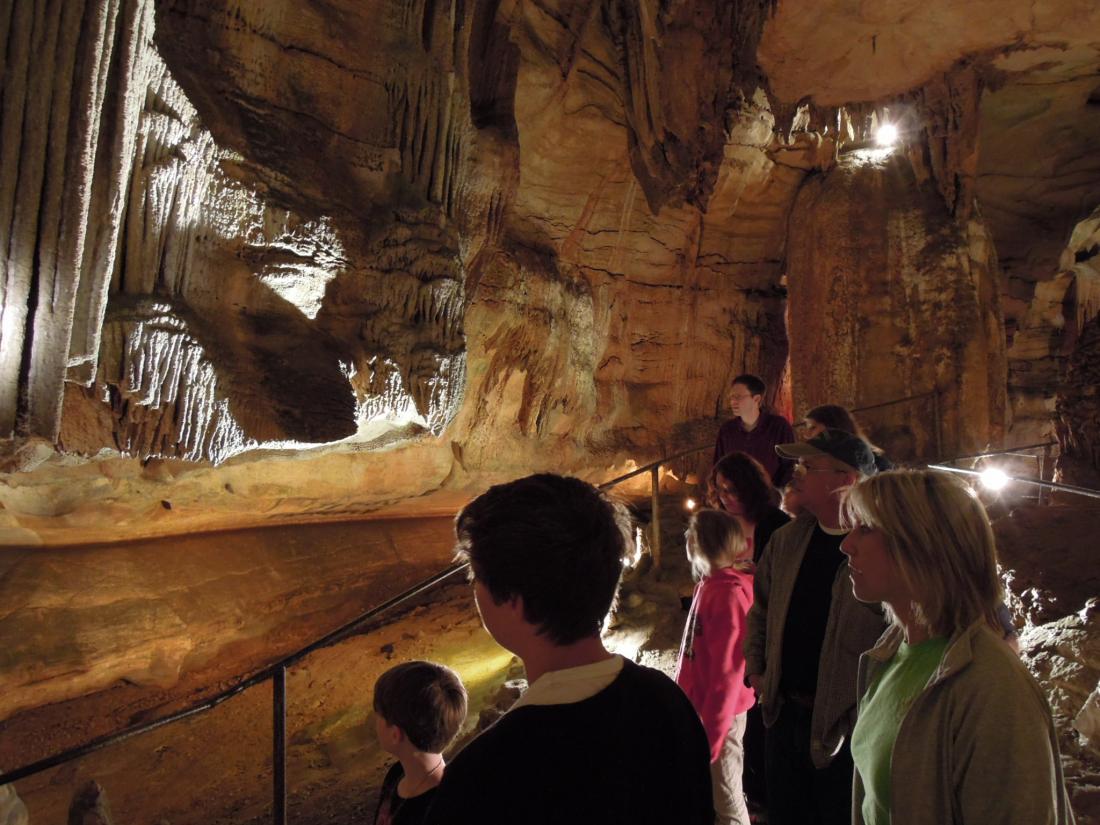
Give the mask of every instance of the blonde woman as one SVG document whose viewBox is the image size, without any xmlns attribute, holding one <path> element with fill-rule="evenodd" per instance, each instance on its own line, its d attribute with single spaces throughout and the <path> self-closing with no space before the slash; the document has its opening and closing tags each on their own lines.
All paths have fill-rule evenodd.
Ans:
<svg viewBox="0 0 1100 825">
<path fill-rule="evenodd" d="M 685 629 L 675 678 L 699 714 L 709 742 L 716 825 L 749 825 L 750 819 L 742 788 L 743 746 L 747 712 L 755 700 L 753 691 L 744 684 L 745 660 L 743 649 L 747 614 L 753 599 L 753 565 L 751 548 L 736 517 L 721 510 L 703 509 L 693 515 L 686 534 L 687 555 L 698 582 Z"/>
<path fill-rule="evenodd" d="M 884 603 L 891 625 L 873 649 L 860 658 L 859 716 L 851 739 L 856 769 L 853 814 L 855 825 L 1061 825 L 1074 822 L 1064 786 L 1056 737 L 1047 701 L 1029 672 L 1000 638 L 996 609 L 1001 597 L 992 530 L 982 505 L 963 482 L 946 472 L 926 471 L 890 471 L 865 479 L 849 490 L 844 508 L 852 529 L 842 545 L 856 599 Z"/>
</svg>

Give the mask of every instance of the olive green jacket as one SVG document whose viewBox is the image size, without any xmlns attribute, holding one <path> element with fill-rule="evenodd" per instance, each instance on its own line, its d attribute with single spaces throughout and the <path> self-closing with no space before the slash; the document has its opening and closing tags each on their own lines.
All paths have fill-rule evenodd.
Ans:
<svg viewBox="0 0 1100 825">
<path fill-rule="evenodd" d="M 859 656 L 875 643 L 886 626 L 880 607 L 863 604 L 854 599 L 846 565 L 840 565 L 832 587 L 832 601 L 820 657 L 811 725 L 810 753 L 816 767 L 825 768 L 839 751 L 850 734 L 855 721 Z M 804 515 L 775 531 L 758 564 L 754 581 L 754 603 L 748 616 L 745 646 L 746 676 L 763 675 L 763 683 L 759 698 L 765 723 L 769 727 L 774 724 L 784 700 L 779 691 L 783 635 L 788 632 L 787 617 L 794 584 L 817 522 L 812 516 Z"/>
<path fill-rule="evenodd" d="M 901 720 L 891 759 L 891 825 L 1073 825 L 1074 819 L 1065 789 L 1057 740 L 1047 700 L 1021 660 L 981 621 L 953 635 L 937 668 Z M 860 661 L 859 686 L 861 697 L 904 638 L 900 629 L 892 626 Z M 857 770 L 853 796 L 853 824 L 864 825 L 862 810 L 864 787 Z"/>
</svg>

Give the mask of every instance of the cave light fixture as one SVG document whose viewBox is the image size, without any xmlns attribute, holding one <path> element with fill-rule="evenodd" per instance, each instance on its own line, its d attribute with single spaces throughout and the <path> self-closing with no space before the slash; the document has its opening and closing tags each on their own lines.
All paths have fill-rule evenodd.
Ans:
<svg viewBox="0 0 1100 825">
<path fill-rule="evenodd" d="M 1010 480 L 1008 475 L 1001 469 L 994 467 L 990 467 L 982 471 L 979 477 L 980 483 L 985 489 L 996 492 L 1003 490 Z"/>
<path fill-rule="evenodd" d="M 881 147 L 887 149 L 891 148 L 897 143 L 899 135 L 898 128 L 894 123 L 888 122 L 883 122 L 878 128 L 875 135 L 876 143 Z"/>
<path fill-rule="evenodd" d="M 687 498 L 684 502 L 685 509 L 690 512 L 692 512 L 698 507 L 696 500 L 693 498 Z"/>
</svg>

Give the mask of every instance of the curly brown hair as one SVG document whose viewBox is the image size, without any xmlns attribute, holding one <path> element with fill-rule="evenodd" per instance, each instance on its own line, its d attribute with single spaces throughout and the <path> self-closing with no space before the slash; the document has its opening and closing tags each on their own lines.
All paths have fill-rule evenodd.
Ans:
<svg viewBox="0 0 1100 825">
<path fill-rule="evenodd" d="M 745 512 L 746 517 L 754 522 L 758 521 L 770 507 L 778 506 L 779 493 L 774 487 L 766 470 L 754 457 L 739 451 L 724 455 L 713 467 L 708 478 L 708 503 L 718 509 L 723 509 L 718 495 L 717 478 L 720 474 L 732 486 Z"/>
</svg>

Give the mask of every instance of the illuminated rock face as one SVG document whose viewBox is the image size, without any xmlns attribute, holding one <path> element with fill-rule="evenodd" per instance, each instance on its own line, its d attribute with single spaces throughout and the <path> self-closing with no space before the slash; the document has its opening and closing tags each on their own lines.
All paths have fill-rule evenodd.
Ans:
<svg viewBox="0 0 1100 825">
<path fill-rule="evenodd" d="M 772 115 L 751 58 L 767 6 L 678 3 L 666 8 L 567 2 L 506 10 L 493 3 L 360 4 L 352 7 L 205 2 L 150 5 L 111 19 L 133 47 L 110 58 L 135 78 L 113 115 L 129 137 L 120 167 L 108 170 L 114 225 L 84 217 L 111 249 L 98 265 L 99 315 L 76 319 L 91 330 L 86 357 L 70 368 L 60 414 L 29 431 L 105 463 L 92 473 L 18 452 L 8 466 L 23 471 L 4 501 L 10 541 L 39 540 L 57 515 L 84 540 L 214 526 L 313 513 L 353 515 L 437 489 L 463 490 L 534 468 L 586 469 L 707 439 L 725 384 L 738 371 L 756 371 L 778 386 L 787 353 L 779 284 L 785 216 L 806 169 L 775 162 Z M 360 461 L 352 474 L 331 449 L 301 456 L 279 449 L 343 441 Z M 194 464 L 138 468 L 112 450 L 141 459 L 183 459 Z M 24 398 L 57 392 L 23 375 Z M 391 453 L 379 463 L 363 456 L 381 446 Z"/>
<path fill-rule="evenodd" d="M 1078 498 L 1067 498 L 1061 506 L 1021 505 L 994 521 L 999 561 L 1006 590 L 1006 602 L 1016 617 L 1023 659 L 1043 688 L 1051 704 L 1059 734 L 1063 765 L 1077 822 L 1100 822 L 1100 802 L 1095 793 L 1097 771 L 1100 767 L 1100 734 L 1096 695 L 1100 679 L 1100 574 L 1092 562 L 1094 538 L 1100 525 L 1100 511 Z"/>
<path fill-rule="evenodd" d="M 788 247 L 793 388 L 797 409 L 848 398 L 850 406 L 871 406 L 909 397 L 916 400 L 864 415 L 875 436 L 898 459 L 962 454 L 979 448 L 1003 427 L 1005 378 L 995 254 L 982 226 L 974 221 L 961 224 L 950 217 L 941 197 L 916 185 L 910 164 L 901 155 L 869 150 L 843 154 L 837 167 L 803 185 L 792 213 Z M 904 441 L 912 452 L 896 448 Z"/>
<path fill-rule="evenodd" d="M 1100 415 L 1095 390 L 1100 377 L 1097 372 L 1100 335 L 1100 209 L 1075 226 L 1058 262 L 1055 274 L 1035 284 L 1034 297 L 1020 319 L 1007 352 L 1009 371 L 1008 382 L 1013 444 L 1056 441 L 1058 445 L 1058 472 L 1062 480 L 1095 488 L 1100 482 Z"/>
<path fill-rule="evenodd" d="M 986 22 L 987 3 L 751 1 L 346 2 L 74 2 L 73 7 L 23 2 L 4 18 L 10 45 L 0 166 L 0 225 L 5 250 L 0 376 L 0 430 L 7 434 L 0 541 L 87 541 L 289 519 L 359 515 L 387 508 L 447 509 L 490 482 L 543 467 L 598 476 L 711 437 L 726 381 L 743 370 L 763 374 L 781 408 L 828 400 L 858 406 L 936 388 L 943 392 L 942 451 L 964 451 L 1001 440 L 1006 422 L 1002 308 L 1013 331 L 1054 269 L 1020 253 L 1023 237 L 1058 250 L 1081 204 L 1100 203 L 1091 83 L 1097 13 L 1092 4 L 1062 0 L 1034 13 L 1021 0 Z M 896 120 L 904 144 L 876 176 L 860 176 L 843 154 L 885 118 Z M 928 406 L 908 409 L 918 426 L 894 434 L 923 454 L 934 439 Z M 59 55 L 47 71 L 28 71 L 32 49 Z M 1029 147 L 1022 176 L 1019 180 L 1014 144 Z M 836 233 L 862 233 L 843 249 Z"/>
</svg>

